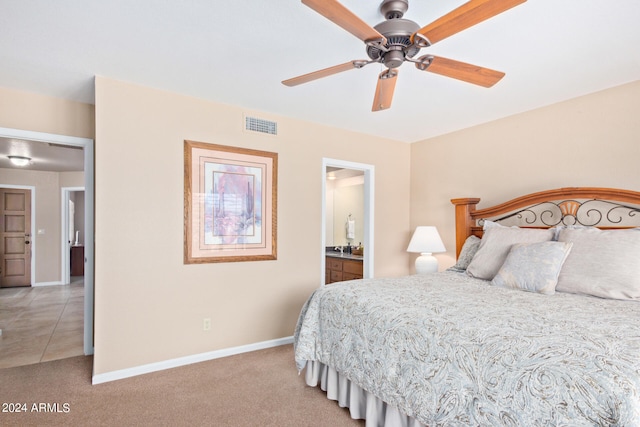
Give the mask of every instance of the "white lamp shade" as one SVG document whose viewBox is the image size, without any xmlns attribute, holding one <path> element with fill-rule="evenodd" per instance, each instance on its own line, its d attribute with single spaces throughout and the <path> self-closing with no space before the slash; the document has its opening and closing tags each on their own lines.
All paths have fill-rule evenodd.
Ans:
<svg viewBox="0 0 640 427">
<path fill-rule="evenodd" d="M 445 252 L 446 250 L 435 226 L 418 226 L 414 233 L 407 249 L 408 252 L 416 252 L 421 254 L 415 261 L 416 274 L 421 274 L 432 273 L 438 271 L 438 260 L 430 254 L 437 252 Z"/>
<path fill-rule="evenodd" d="M 418 226 L 415 231 L 407 248 L 407 252 L 424 253 L 432 253 L 445 252 L 446 250 L 437 230 L 435 226 Z"/>
</svg>

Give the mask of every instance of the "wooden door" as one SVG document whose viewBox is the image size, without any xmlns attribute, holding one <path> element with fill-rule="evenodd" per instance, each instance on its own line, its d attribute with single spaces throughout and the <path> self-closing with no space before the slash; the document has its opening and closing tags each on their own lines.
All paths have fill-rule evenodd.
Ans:
<svg viewBox="0 0 640 427">
<path fill-rule="evenodd" d="M 0 188 L 0 287 L 31 286 L 31 281 L 31 190 L 21 189 Z"/>
</svg>

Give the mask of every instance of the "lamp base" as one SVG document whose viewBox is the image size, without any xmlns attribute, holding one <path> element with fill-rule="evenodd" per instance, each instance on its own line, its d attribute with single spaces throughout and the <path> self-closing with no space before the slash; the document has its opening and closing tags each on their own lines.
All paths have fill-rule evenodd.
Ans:
<svg viewBox="0 0 640 427">
<path fill-rule="evenodd" d="M 430 253 L 421 253 L 421 255 L 417 258 L 415 262 L 416 274 L 423 274 L 437 272 L 438 270 L 438 262 L 436 258 Z"/>
</svg>

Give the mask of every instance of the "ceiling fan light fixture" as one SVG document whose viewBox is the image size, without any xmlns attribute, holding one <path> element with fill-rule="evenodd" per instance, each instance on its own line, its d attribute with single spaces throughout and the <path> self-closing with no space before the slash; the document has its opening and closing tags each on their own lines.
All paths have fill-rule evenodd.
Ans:
<svg viewBox="0 0 640 427">
<path fill-rule="evenodd" d="M 20 167 L 26 166 L 30 163 L 31 159 L 30 157 L 20 156 L 8 156 L 8 157 L 13 165 L 17 166 L 21 166 Z"/>
</svg>

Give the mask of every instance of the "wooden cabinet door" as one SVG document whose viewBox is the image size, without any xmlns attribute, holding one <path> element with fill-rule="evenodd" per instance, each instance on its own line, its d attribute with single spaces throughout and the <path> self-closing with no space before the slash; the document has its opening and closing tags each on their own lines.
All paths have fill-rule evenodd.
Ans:
<svg viewBox="0 0 640 427">
<path fill-rule="evenodd" d="M 326 276 L 325 284 L 356 279 L 361 279 L 363 276 L 363 262 L 354 260 L 344 259 L 339 259 L 332 257 L 326 257 Z"/>
<path fill-rule="evenodd" d="M 70 252 L 70 276 L 84 276 L 84 246 L 72 246 Z"/>
<path fill-rule="evenodd" d="M 31 286 L 31 238 L 30 234 L 31 226 L 31 190 L 22 189 L 0 188 L 0 269 L 0 287 Z"/>
<path fill-rule="evenodd" d="M 336 271 L 332 270 L 330 273 L 330 283 L 339 282 L 343 280 L 343 273 L 340 271 Z"/>
<path fill-rule="evenodd" d="M 362 277 L 363 273 L 363 262 L 359 261 L 345 260 L 343 263 L 343 271 L 347 273 L 350 273 L 354 275 Z"/>
</svg>

